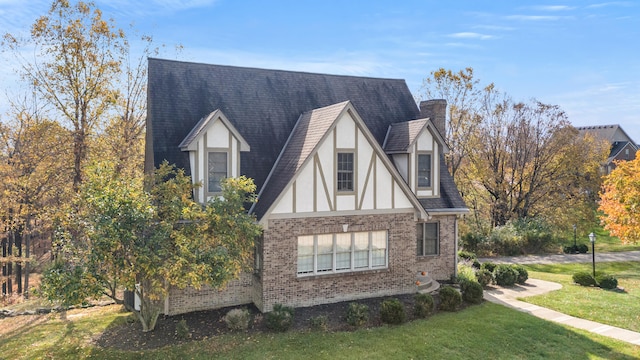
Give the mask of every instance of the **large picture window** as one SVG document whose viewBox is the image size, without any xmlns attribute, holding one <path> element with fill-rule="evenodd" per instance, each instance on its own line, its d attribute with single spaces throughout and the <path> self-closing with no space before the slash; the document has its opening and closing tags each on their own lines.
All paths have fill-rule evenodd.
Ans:
<svg viewBox="0 0 640 360">
<path fill-rule="evenodd" d="M 388 263 L 388 252 L 387 231 L 375 231 L 371 232 L 360 232 L 298 236 L 298 259 L 297 271 L 298 275 L 308 275 L 354 271 L 381 268 L 386 268 Z"/>
<path fill-rule="evenodd" d="M 439 254 L 439 222 L 432 222 L 430 223 L 421 223 L 417 225 L 417 255 L 420 256 L 431 255 L 435 255 Z"/>
<path fill-rule="evenodd" d="M 354 153 L 350 152 L 341 152 L 337 154 L 337 190 L 343 192 L 354 191 Z"/>
<path fill-rule="evenodd" d="M 227 162 L 227 152 L 221 151 L 215 151 L 211 152 L 208 152 L 208 178 L 207 191 L 210 193 L 217 193 L 221 191 L 221 185 L 220 183 L 222 179 L 227 177 L 227 171 L 228 167 Z"/>
<path fill-rule="evenodd" d="M 432 163 L 431 154 L 418 154 L 417 161 L 417 184 L 418 188 L 430 188 L 432 185 L 432 169 L 431 171 Z"/>
</svg>

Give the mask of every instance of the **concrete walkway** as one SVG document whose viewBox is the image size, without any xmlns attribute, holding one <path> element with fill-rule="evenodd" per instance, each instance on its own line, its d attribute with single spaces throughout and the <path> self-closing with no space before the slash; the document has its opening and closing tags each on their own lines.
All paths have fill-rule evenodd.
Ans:
<svg viewBox="0 0 640 360">
<path fill-rule="evenodd" d="M 562 288 L 561 284 L 535 279 L 528 279 L 525 285 L 517 285 L 511 288 L 491 287 L 484 292 L 484 298 L 489 301 L 516 309 L 549 321 L 570 326 L 640 346 L 640 333 L 570 316 L 559 312 L 521 301 L 516 299 L 542 294 Z M 543 263 L 555 263 L 591 262 L 591 254 L 577 254 L 575 255 L 542 255 L 508 258 L 498 258 L 480 259 L 480 261 L 491 261 L 497 263 L 518 263 L 522 264 Z M 596 252 L 596 261 L 640 261 L 640 251 L 621 253 L 604 253 L 599 256 Z"/>
<path fill-rule="evenodd" d="M 478 259 L 481 263 L 488 261 L 496 263 L 525 264 L 542 264 L 565 263 L 588 263 L 592 262 L 592 256 L 591 252 L 586 254 L 562 254 L 540 255 L 532 255 L 509 257 L 500 257 L 482 258 Z M 640 261 L 640 251 L 630 251 L 628 252 L 600 253 L 596 252 L 595 256 L 596 266 L 599 261 L 600 262 L 639 261 Z"/>
</svg>

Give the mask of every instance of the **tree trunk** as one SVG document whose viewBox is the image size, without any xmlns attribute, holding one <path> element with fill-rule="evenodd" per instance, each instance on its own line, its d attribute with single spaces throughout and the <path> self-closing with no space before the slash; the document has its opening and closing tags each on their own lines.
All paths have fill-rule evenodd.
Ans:
<svg viewBox="0 0 640 360">
<path fill-rule="evenodd" d="M 27 216 L 26 228 L 25 241 L 25 253 L 26 251 L 25 257 L 26 259 L 24 271 L 24 290 L 23 295 L 24 299 L 28 299 L 29 295 L 29 270 L 30 262 L 29 264 L 30 257 L 31 235 L 31 218 L 29 213 Z"/>
<path fill-rule="evenodd" d="M 0 296 L 4 296 L 8 293 L 7 290 L 6 275 L 7 277 L 7 263 L 3 262 L 2 263 L 2 277 L 0 277 L 0 282 L 2 285 L 2 291 L 0 294 Z M 7 257 L 7 246 L 8 238 L 4 237 L 3 237 L 1 241 L 2 247 L 2 256 L 3 258 Z"/>
<path fill-rule="evenodd" d="M 16 262 L 16 269 L 15 280 L 17 284 L 17 294 L 23 294 L 22 279 L 22 241 L 24 230 L 25 229 L 21 226 L 17 228 L 17 229 L 14 235 L 14 243 L 16 247 L 18 260 Z"/>
</svg>

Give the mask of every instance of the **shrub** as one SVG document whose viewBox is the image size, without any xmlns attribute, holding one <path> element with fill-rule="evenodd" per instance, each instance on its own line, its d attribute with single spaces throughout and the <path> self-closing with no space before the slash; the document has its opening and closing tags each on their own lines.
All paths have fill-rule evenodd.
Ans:
<svg viewBox="0 0 640 360">
<path fill-rule="evenodd" d="M 439 309 L 445 311 L 456 311 L 458 307 L 462 302 L 461 294 L 457 290 L 450 286 L 443 286 L 440 290 L 439 294 L 440 296 L 440 300 Z"/>
<path fill-rule="evenodd" d="M 477 260 L 477 256 L 472 252 L 461 250 L 459 251 L 458 252 L 458 257 L 466 261 L 472 262 L 473 260 Z"/>
<path fill-rule="evenodd" d="M 417 293 L 414 298 L 415 301 L 414 306 L 414 315 L 419 318 L 424 318 L 431 314 L 433 311 L 434 306 L 434 302 L 433 298 L 430 294 L 426 293 Z"/>
<path fill-rule="evenodd" d="M 518 274 L 516 279 L 516 283 L 519 284 L 525 284 L 528 279 L 528 272 L 524 267 L 524 266 L 517 264 L 513 265 L 512 264 L 512 268 L 517 271 Z"/>
<path fill-rule="evenodd" d="M 572 277 L 574 282 L 582 286 L 594 286 L 596 285 L 596 281 L 590 273 L 586 272 L 576 272 Z"/>
<path fill-rule="evenodd" d="M 462 299 L 468 303 L 477 304 L 481 303 L 483 299 L 483 287 L 479 282 L 475 281 L 473 282 L 468 282 L 464 283 L 461 287 L 462 295 Z"/>
<path fill-rule="evenodd" d="M 293 322 L 294 309 L 291 307 L 285 306 L 281 304 L 275 304 L 271 312 L 266 313 L 265 317 L 266 323 L 267 328 L 277 331 L 283 332 L 288 330 L 291 326 Z"/>
<path fill-rule="evenodd" d="M 595 279 L 599 287 L 610 290 L 612 289 L 616 289 L 618 284 L 617 280 L 614 276 L 605 274 L 596 274 L 596 279 Z"/>
<path fill-rule="evenodd" d="M 398 299 L 392 298 L 394 299 L 388 299 L 383 301 L 381 305 L 380 312 L 380 317 L 383 322 L 389 324 L 400 324 L 406 321 L 406 313 L 403 305 Z"/>
<path fill-rule="evenodd" d="M 494 277 L 492 272 L 487 269 L 482 269 L 482 268 L 476 272 L 476 277 L 481 286 L 484 287 L 494 282 Z"/>
<path fill-rule="evenodd" d="M 461 246 L 473 252 L 477 252 L 481 250 L 487 250 L 483 248 L 486 246 L 487 240 L 486 236 L 478 232 L 473 232 L 473 231 L 465 234 L 461 237 L 460 242 Z"/>
<path fill-rule="evenodd" d="M 578 247 L 573 245 L 569 245 L 571 246 L 564 246 L 563 248 L 563 252 L 567 254 L 573 254 L 578 252 Z"/>
<path fill-rule="evenodd" d="M 518 272 L 510 265 L 504 264 L 500 264 L 496 266 L 494 272 L 495 282 L 500 286 L 513 286 L 516 281 L 518 276 Z"/>
<path fill-rule="evenodd" d="M 189 328 L 184 318 L 177 323 L 176 327 L 176 331 L 175 333 L 177 338 L 181 340 L 185 340 L 191 337 L 190 329 Z"/>
<path fill-rule="evenodd" d="M 474 269 L 464 264 L 460 263 L 459 265 L 458 263 L 458 269 L 456 280 L 457 283 L 461 284 L 465 282 L 473 282 L 477 281 L 476 275 Z"/>
<path fill-rule="evenodd" d="M 587 253 L 589 249 L 587 245 L 585 244 L 581 244 L 577 246 L 577 248 L 578 252 L 582 254 Z"/>
<path fill-rule="evenodd" d="M 484 262 L 483 264 L 482 262 L 480 269 L 485 269 L 492 273 L 494 272 L 496 266 L 498 266 L 495 263 L 491 262 Z"/>
<path fill-rule="evenodd" d="M 231 330 L 247 330 L 249 326 L 250 318 L 251 318 L 250 313 L 247 309 L 232 309 L 225 315 L 223 319 L 227 326 Z"/>
<path fill-rule="evenodd" d="M 309 319 L 310 324 L 312 329 L 318 331 L 327 331 L 328 329 L 328 319 L 326 315 L 318 315 L 320 316 L 316 316 Z"/>
<path fill-rule="evenodd" d="M 353 302 L 349 304 L 347 312 L 346 320 L 349 325 L 356 327 L 362 326 L 368 322 L 369 318 L 369 309 L 367 305 Z"/>
</svg>

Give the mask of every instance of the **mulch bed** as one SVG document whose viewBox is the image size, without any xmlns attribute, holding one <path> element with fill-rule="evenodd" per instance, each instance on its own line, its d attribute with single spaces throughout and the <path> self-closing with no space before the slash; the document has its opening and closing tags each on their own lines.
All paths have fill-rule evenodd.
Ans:
<svg viewBox="0 0 640 360">
<path fill-rule="evenodd" d="M 160 316 L 155 329 L 150 332 L 143 333 L 140 325 L 137 321 L 131 321 L 125 324 L 108 328 L 95 342 L 99 347 L 111 348 L 130 351 L 151 349 L 193 341 L 206 339 L 230 332 L 222 319 L 226 313 L 235 307 L 228 307 L 221 309 L 195 312 L 173 316 Z M 345 319 L 350 301 L 295 309 L 294 322 L 290 331 L 311 331 L 309 319 L 323 315 L 327 317 L 328 331 L 351 331 L 356 330 L 346 323 Z M 378 316 L 382 301 L 392 297 L 382 297 L 358 300 L 357 303 L 366 304 L 369 308 L 370 319 L 365 327 L 375 327 L 383 325 Z M 267 329 L 262 315 L 254 306 L 243 306 L 250 311 L 253 316 L 253 321 L 246 333 L 250 334 L 273 331 Z M 404 304 L 408 321 L 413 320 L 414 294 L 392 296 L 398 299 Z M 176 333 L 176 327 L 181 320 L 185 320 L 190 332 L 190 339 L 179 339 Z M 433 299 L 438 303 L 437 294 Z M 132 314 L 131 319 L 135 319 Z"/>
</svg>

